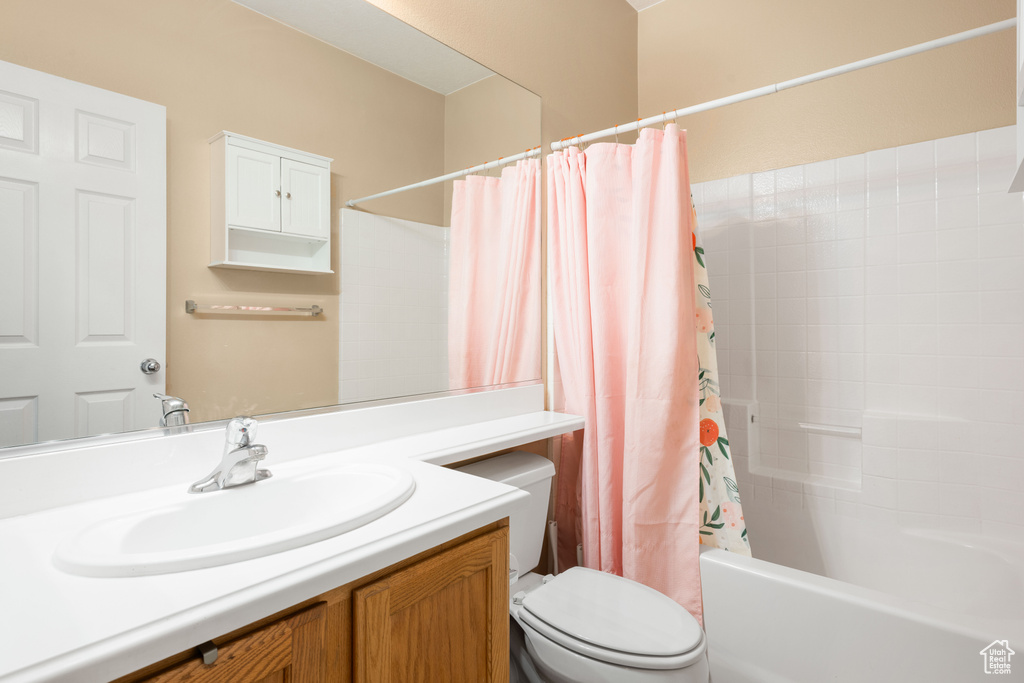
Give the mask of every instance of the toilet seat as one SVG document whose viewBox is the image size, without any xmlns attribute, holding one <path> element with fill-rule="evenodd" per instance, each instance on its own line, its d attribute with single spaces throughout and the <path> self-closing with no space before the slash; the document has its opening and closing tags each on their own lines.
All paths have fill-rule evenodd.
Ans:
<svg viewBox="0 0 1024 683">
<path fill-rule="evenodd" d="M 663 594 L 633 581 L 594 570 L 576 567 L 563 573 L 528 593 L 515 617 L 525 626 L 560 646 L 584 656 L 614 665 L 643 669 L 667 670 L 685 668 L 704 655 L 705 645 L 703 630 L 685 609 Z"/>
<path fill-rule="evenodd" d="M 681 655 L 669 656 L 644 656 L 598 647 L 570 637 L 563 633 L 538 620 L 524 609 L 517 616 L 527 629 L 570 651 L 604 663 L 637 669 L 662 670 L 671 670 L 682 669 L 689 666 L 704 656 L 705 650 L 703 639 L 691 651 Z"/>
</svg>

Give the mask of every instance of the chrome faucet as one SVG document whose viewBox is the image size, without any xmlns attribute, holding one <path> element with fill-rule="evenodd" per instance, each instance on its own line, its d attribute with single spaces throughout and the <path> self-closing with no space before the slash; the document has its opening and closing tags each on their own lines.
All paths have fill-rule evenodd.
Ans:
<svg viewBox="0 0 1024 683">
<path fill-rule="evenodd" d="M 159 422 L 160 427 L 184 427 L 188 425 L 189 406 L 184 400 L 180 398 L 159 393 L 154 393 L 153 396 L 161 400 L 161 408 L 162 416 Z"/>
<path fill-rule="evenodd" d="M 252 443 L 258 424 L 255 419 L 248 417 L 238 417 L 229 421 L 226 430 L 226 439 L 221 462 L 210 474 L 189 487 L 189 493 L 198 493 L 245 485 L 266 479 L 273 475 L 269 470 L 257 468 L 257 463 L 265 458 L 268 451 L 265 445 Z"/>
</svg>

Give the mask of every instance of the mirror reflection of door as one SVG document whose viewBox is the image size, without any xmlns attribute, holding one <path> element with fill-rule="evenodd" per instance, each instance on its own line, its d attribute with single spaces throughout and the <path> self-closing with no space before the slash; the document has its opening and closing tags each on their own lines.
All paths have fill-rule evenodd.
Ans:
<svg viewBox="0 0 1024 683">
<path fill-rule="evenodd" d="M 166 116 L 164 107 L 0 61 L 0 245 L 0 444 L 5 446 L 131 430 L 157 425 L 160 403 L 151 394 L 164 391 L 163 369 L 146 374 L 141 364 L 149 359 L 165 362 Z"/>
<path fill-rule="evenodd" d="M 177 0 L 169 2 L 50 0 L 6 0 L 2 8 L 17 21 L 0 21 L 0 60 L 161 104 L 167 110 L 166 151 L 166 314 L 144 329 L 141 319 L 149 307 L 132 309 L 133 343 L 141 344 L 126 367 L 137 374 L 140 361 L 152 357 L 166 367 L 153 377 L 189 403 L 191 423 L 419 394 L 468 387 L 450 382 L 447 358 L 447 261 L 443 252 L 454 183 L 439 184 L 361 204 L 358 212 L 382 220 L 407 220 L 432 226 L 427 233 L 411 229 L 392 241 L 393 231 L 364 225 L 358 233 L 341 226 L 340 211 L 347 201 L 516 154 L 540 144 L 541 98 L 403 23 L 365 0 Z M 331 169 L 330 274 L 287 273 L 211 267 L 211 137 L 224 130 L 335 159 Z M 0 459 L 25 454 L 23 449 L 2 447 L 30 440 L 38 418 L 58 413 L 42 406 L 39 390 L 20 381 L 23 375 L 43 378 L 36 337 L 25 340 L 22 328 L 42 323 L 27 319 L 23 300 L 57 291 L 50 279 L 75 279 L 75 255 L 63 257 L 68 266 L 25 272 L 25 244 L 0 241 L 0 351 L 18 350 L 0 369 Z M 71 428 L 40 431 L 36 438 L 155 428 L 158 418 L 157 384 L 138 394 L 133 422 L 126 417 L 128 383 L 121 378 L 110 386 L 73 389 Z M 22 150 L 22 101 L 36 100 L 41 117 L 48 97 L 7 83 L 0 72 L 1 126 L 14 125 L 0 136 L 0 176 L 14 183 L 0 230 L 22 237 L 37 216 L 15 216 L 25 202 L 18 180 L 37 182 L 13 161 L 41 156 Z M 305 307 L 319 305 L 324 313 L 312 319 L 186 315 L 182 304 L 189 299 L 212 304 Z M 293 205 L 288 213 L 252 211 L 243 220 L 291 222 L 290 233 L 323 225 Z M 271 189 L 318 183 L 306 169 L 289 166 Z M 135 123 L 131 116 L 93 104 L 61 104 L 118 121 Z M 145 329 L 166 335 L 167 357 L 137 340 Z M 112 177 L 126 173 L 94 158 L 76 165 Z M 134 128 L 139 174 L 148 163 L 141 123 Z M 132 197 L 125 189 L 82 187 L 105 196 Z M 78 353 L 85 350 L 74 328 L 65 334 Z M 145 228 L 140 200 L 135 200 L 136 229 Z M 66 158 L 75 161 L 73 137 L 62 144 Z M 136 277 L 157 273 L 155 265 L 135 268 Z M 539 354 L 528 379 L 540 381 Z M 29 205 L 55 210 L 38 196 Z M 11 382 L 9 366 L 18 369 L 17 387 Z M 97 271 L 114 277 L 120 265 Z M 27 309 L 50 312 L 52 304 Z"/>
</svg>

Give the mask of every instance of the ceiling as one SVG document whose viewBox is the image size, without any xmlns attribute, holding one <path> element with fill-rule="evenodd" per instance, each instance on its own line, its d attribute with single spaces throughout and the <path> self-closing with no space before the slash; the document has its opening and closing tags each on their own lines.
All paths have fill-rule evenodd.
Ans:
<svg viewBox="0 0 1024 683">
<path fill-rule="evenodd" d="M 237 3 L 278 21 L 436 92 L 447 95 L 494 74 L 476 62 L 402 22 L 364 0 L 232 0 Z M 650 4 L 650 0 L 629 0 L 634 3 L 643 2 Z"/>
<path fill-rule="evenodd" d="M 631 6 L 633 6 L 638 12 L 661 2 L 663 0 L 627 0 Z"/>
</svg>

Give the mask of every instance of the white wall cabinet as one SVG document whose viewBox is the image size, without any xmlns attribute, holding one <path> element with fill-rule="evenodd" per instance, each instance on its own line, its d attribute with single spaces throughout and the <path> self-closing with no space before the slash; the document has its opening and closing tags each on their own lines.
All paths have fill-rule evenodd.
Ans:
<svg viewBox="0 0 1024 683">
<path fill-rule="evenodd" d="M 289 272 L 330 273 L 330 167 L 331 159 L 224 131 L 211 138 L 211 266 Z"/>
</svg>

